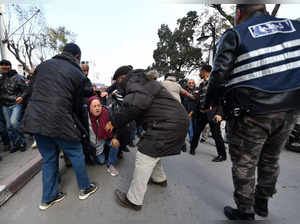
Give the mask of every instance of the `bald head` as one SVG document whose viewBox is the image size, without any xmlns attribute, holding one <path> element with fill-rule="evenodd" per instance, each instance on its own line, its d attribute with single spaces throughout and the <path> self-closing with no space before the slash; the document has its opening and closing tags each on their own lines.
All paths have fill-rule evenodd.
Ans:
<svg viewBox="0 0 300 224">
<path fill-rule="evenodd" d="M 241 23 L 250 17 L 256 12 L 260 12 L 267 13 L 266 9 L 265 4 L 237 4 L 236 6 L 235 21 L 235 25 L 237 25 Z"/>
<path fill-rule="evenodd" d="M 88 64 L 81 64 L 81 68 L 83 72 L 87 77 L 89 73 L 89 68 Z"/>
</svg>

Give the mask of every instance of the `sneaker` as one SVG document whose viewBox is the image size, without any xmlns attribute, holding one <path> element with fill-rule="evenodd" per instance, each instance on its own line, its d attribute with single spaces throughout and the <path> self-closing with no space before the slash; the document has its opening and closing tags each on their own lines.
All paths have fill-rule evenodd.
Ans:
<svg viewBox="0 0 300 224">
<path fill-rule="evenodd" d="M 167 180 L 160 182 L 156 182 L 150 177 L 148 184 L 153 184 L 158 185 L 162 187 L 167 187 L 168 183 L 167 185 Z"/>
<path fill-rule="evenodd" d="M 119 174 L 118 169 L 117 171 L 113 165 L 110 165 L 107 169 L 107 170 L 111 175 L 112 176 L 118 176 Z"/>
<path fill-rule="evenodd" d="M 19 150 L 22 152 L 25 152 L 27 149 L 26 144 L 22 144 L 19 146 Z"/>
<path fill-rule="evenodd" d="M 32 149 L 36 149 L 37 148 L 37 144 L 35 140 L 31 146 Z"/>
<path fill-rule="evenodd" d="M 51 201 L 47 203 L 41 203 L 41 206 L 40 204 L 39 209 L 43 211 L 47 209 L 56 203 L 62 201 L 64 199 L 65 195 L 64 193 L 60 192 L 57 195 L 57 197 Z"/>
<path fill-rule="evenodd" d="M 80 190 L 79 195 L 79 199 L 82 200 L 86 199 L 92 194 L 96 192 L 98 188 L 95 183 L 91 183 L 90 187 L 84 190 Z"/>
</svg>

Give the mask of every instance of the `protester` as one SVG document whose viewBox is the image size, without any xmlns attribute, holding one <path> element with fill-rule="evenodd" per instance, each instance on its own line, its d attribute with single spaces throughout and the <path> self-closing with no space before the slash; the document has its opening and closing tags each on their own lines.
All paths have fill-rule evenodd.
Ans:
<svg viewBox="0 0 300 224">
<path fill-rule="evenodd" d="M 232 174 L 234 186 L 234 199 L 238 209 L 228 206 L 224 207 L 224 213 L 229 220 L 254 220 L 256 214 L 264 217 L 268 217 L 268 200 L 277 192 L 275 188 L 279 173 L 279 155 L 287 140 L 295 121 L 295 112 L 299 111 L 300 83 L 299 69 L 300 57 L 299 51 L 300 29 L 300 22 L 287 19 L 281 19 L 268 15 L 264 4 L 237 4 L 235 14 L 235 27 L 225 32 L 222 37 L 218 47 L 211 76 L 209 83 L 205 105 L 206 109 L 216 107 L 222 99 L 224 103 L 224 110 L 227 117 L 229 147 L 232 163 Z M 255 187 L 255 177 L 257 167 L 257 184 Z"/>
<path fill-rule="evenodd" d="M 196 123 L 194 118 L 192 118 L 192 111 L 195 110 L 196 103 L 195 99 L 193 99 L 187 96 L 188 95 L 183 95 L 185 96 L 182 96 L 182 103 L 184 106 L 186 110 L 189 115 L 190 121 L 188 134 L 189 136 L 190 144 L 192 141 L 192 140 L 195 130 Z M 195 81 L 193 79 L 189 79 L 187 83 L 188 85 L 186 91 L 191 94 L 193 95 L 195 94 L 196 96 L 196 91 L 198 91 L 198 90 L 195 85 Z"/>
<path fill-rule="evenodd" d="M 11 62 L 3 59 L 0 63 L 0 68 L 2 76 L 0 92 L 0 105 L 2 108 L 3 115 L 5 119 L 6 125 L 7 130 L 10 141 L 12 145 L 10 150 L 11 154 L 19 150 L 24 152 L 26 149 L 26 140 L 24 134 L 19 130 L 19 126 L 22 114 L 22 104 L 24 96 L 24 92 L 27 87 L 25 79 L 14 70 L 12 69 Z"/>
<path fill-rule="evenodd" d="M 167 156 L 175 155 L 179 154 L 187 133 L 188 127 L 188 119 L 187 114 L 183 106 L 158 82 L 152 79 L 147 79 L 144 70 L 135 70 L 126 75 L 121 76 L 119 85 L 126 94 L 125 95 L 122 106 L 119 111 L 113 111 L 111 118 L 111 125 L 107 125 L 107 129 L 120 128 L 134 120 L 138 123 L 143 123 L 144 133 L 137 146 L 135 169 L 128 193 L 124 193 L 117 189 L 115 192 L 118 203 L 122 206 L 135 210 L 141 210 L 148 182 L 151 176 L 151 182 L 163 186 L 167 186 L 167 179 L 161 162 L 161 158 Z"/>
<path fill-rule="evenodd" d="M 45 210 L 57 202 L 61 201 L 64 197 L 64 193 L 58 191 L 58 156 L 59 152 L 56 148 L 57 145 L 70 160 L 76 175 L 79 189 L 79 199 L 83 200 L 87 198 L 97 190 L 97 186 L 93 183 L 91 183 L 86 172 L 84 157 L 81 141 L 86 135 L 86 131 L 80 121 L 78 113 L 82 113 L 82 98 L 92 93 L 92 88 L 86 87 L 87 78 L 82 72 L 79 65 L 81 54 L 80 48 L 74 43 L 65 44 L 62 54 L 57 55 L 53 58 L 44 62 L 37 67 L 35 71 L 27 93 L 30 97 L 23 121 L 23 128 L 26 132 L 34 135 L 37 142 L 38 148 L 43 158 L 43 164 L 42 168 L 43 176 L 43 187 L 42 202 L 39 206 L 40 210 Z"/>
<path fill-rule="evenodd" d="M 204 102 L 206 95 L 207 91 L 208 81 L 212 67 L 209 65 L 204 65 L 200 71 L 200 78 L 204 80 L 199 87 L 199 92 L 197 96 L 197 101 L 195 109 L 192 113 L 192 115 L 195 120 L 196 125 L 195 126 L 195 132 L 193 136 L 190 148 L 190 154 L 194 155 L 199 142 L 200 135 L 202 131 L 203 131 L 208 122 L 211 132 L 212 132 L 212 136 L 215 142 L 218 155 L 217 157 L 213 158 L 212 162 L 221 162 L 226 160 L 226 154 L 224 142 L 221 134 L 220 123 L 222 119 L 222 114 L 221 107 L 218 107 L 218 111 L 204 110 Z"/>
<path fill-rule="evenodd" d="M 107 93 L 109 94 L 108 104 L 111 105 L 111 110 L 114 112 L 118 112 L 122 106 L 123 104 L 123 99 L 125 95 L 124 89 L 120 88 L 120 83 L 123 78 L 134 68 L 130 65 L 126 65 L 118 68 L 115 72 L 113 78 L 116 81 L 107 89 Z M 126 146 L 131 143 L 132 137 L 134 130 L 134 126 L 132 122 L 131 122 L 115 130 L 116 136 L 120 143 L 119 152 L 118 156 L 120 159 L 123 158 L 123 152 L 129 152 L 129 148 Z"/>
<path fill-rule="evenodd" d="M 89 112 L 89 142 L 88 147 L 93 147 L 96 152 L 97 162 L 101 165 L 105 163 L 105 159 L 104 148 L 105 144 L 109 149 L 109 154 L 107 162 L 107 171 L 113 176 L 119 175 L 119 173 L 114 166 L 117 159 L 118 152 L 119 142 L 117 138 L 113 136 L 112 132 L 105 131 L 105 127 L 109 120 L 109 113 L 107 109 L 101 105 L 100 99 L 94 95 L 93 97 L 89 98 L 88 104 Z"/>
</svg>

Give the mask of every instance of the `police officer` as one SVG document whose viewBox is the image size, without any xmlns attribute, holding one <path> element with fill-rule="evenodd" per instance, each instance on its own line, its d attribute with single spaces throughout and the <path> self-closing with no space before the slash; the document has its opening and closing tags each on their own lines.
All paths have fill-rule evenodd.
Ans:
<svg viewBox="0 0 300 224">
<path fill-rule="evenodd" d="M 232 161 L 232 172 L 234 187 L 234 199 L 238 209 L 228 206 L 224 207 L 224 214 L 231 220 L 254 220 L 256 214 L 264 217 L 268 217 L 268 200 L 276 191 L 275 187 L 279 173 L 279 159 L 280 151 L 284 146 L 294 122 L 296 109 L 299 109 L 300 85 L 300 22 L 287 19 L 280 19 L 267 15 L 264 4 L 238 5 L 236 7 L 235 22 L 236 26 L 224 33 L 219 44 L 210 80 L 205 104 L 205 108 L 211 108 L 217 105 L 221 98 L 225 97 L 225 107 L 227 111 L 229 135 L 229 149 Z M 255 187 L 255 174 L 257 166 L 257 183 Z"/>
</svg>

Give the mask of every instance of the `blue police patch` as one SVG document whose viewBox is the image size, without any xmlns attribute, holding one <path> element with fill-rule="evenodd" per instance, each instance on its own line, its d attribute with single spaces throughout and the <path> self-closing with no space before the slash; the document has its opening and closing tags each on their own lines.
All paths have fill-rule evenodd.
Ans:
<svg viewBox="0 0 300 224">
<path fill-rule="evenodd" d="M 253 26 L 249 26 L 248 28 L 253 38 L 258 38 L 263 36 L 272 35 L 278 33 L 290 33 L 296 31 L 291 21 L 287 19 L 285 20 L 270 21 L 265 23 L 257 24 Z"/>
</svg>

